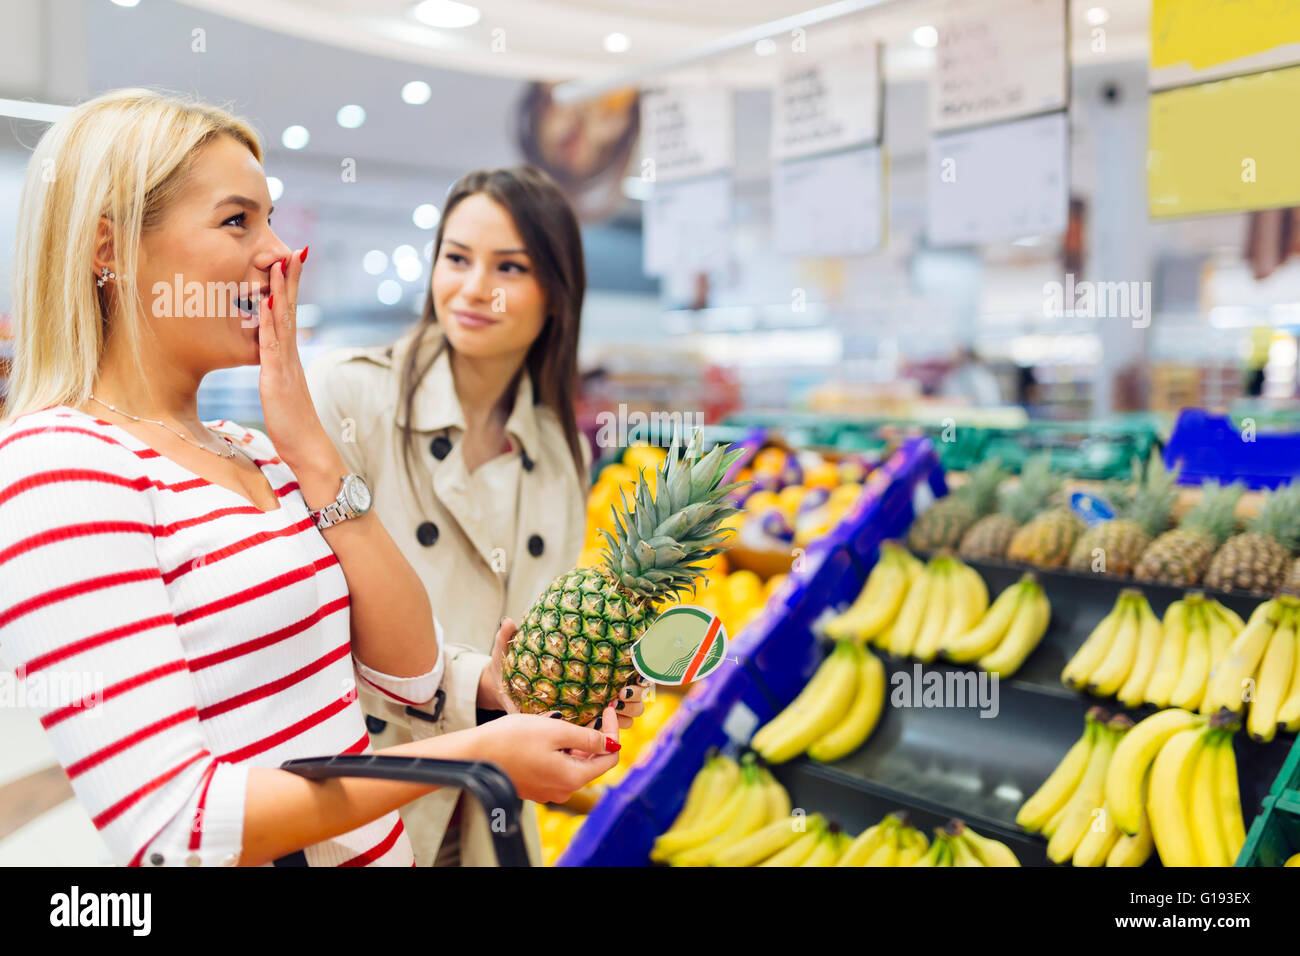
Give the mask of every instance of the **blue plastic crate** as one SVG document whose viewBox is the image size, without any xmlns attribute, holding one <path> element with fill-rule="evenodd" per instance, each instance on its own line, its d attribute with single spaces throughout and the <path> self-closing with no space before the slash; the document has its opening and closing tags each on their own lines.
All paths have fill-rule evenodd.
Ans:
<svg viewBox="0 0 1300 956">
<path fill-rule="evenodd" d="M 886 464 L 883 478 L 876 479 L 836 528 L 808 551 L 801 566 L 773 596 L 767 610 L 739 635 L 730 648 L 734 657 L 692 690 L 645 759 L 604 795 L 558 860 L 558 866 L 644 866 L 655 837 L 666 830 L 681 809 L 691 782 L 711 749 L 732 744 L 729 728 L 742 740 L 794 699 L 823 658 L 810 626 L 826 608 L 846 604 L 858 594 L 884 540 L 901 536 L 912 519 L 912 500 L 922 481 L 943 490 L 941 467 L 930 440 L 922 438 L 907 441 Z"/>
<path fill-rule="evenodd" d="M 1202 410 L 1186 409 L 1179 416 L 1164 453 L 1167 467 L 1180 466 L 1179 483 L 1196 485 L 1208 480 L 1223 482 L 1240 481 L 1252 488 L 1273 488 L 1300 478 L 1300 434 L 1276 433 L 1242 434 L 1227 416 L 1214 415 Z"/>
</svg>

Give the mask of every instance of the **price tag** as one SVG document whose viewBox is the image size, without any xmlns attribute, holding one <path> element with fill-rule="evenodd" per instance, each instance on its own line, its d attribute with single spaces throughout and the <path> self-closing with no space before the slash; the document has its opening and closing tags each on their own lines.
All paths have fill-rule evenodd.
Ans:
<svg viewBox="0 0 1300 956">
<path fill-rule="evenodd" d="M 678 605 L 665 610 L 649 627 L 632 648 L 633 667 L 644 677 L 658 684 L 683 685 L 702 678 L 716 670 L 726 658 L 728 636 L 719 618 L 703 608 L 691 605 Z"/>
</svg>

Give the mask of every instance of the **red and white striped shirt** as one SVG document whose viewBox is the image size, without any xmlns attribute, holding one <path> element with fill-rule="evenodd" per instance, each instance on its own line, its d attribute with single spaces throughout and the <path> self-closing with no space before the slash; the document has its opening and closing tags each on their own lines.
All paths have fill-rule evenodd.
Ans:
<svg viewBox="0 0 1300 956">
<path fill-rule="evenodd" d="M 351 656 L 349 595 L 339 561 L 312 522 L 297 483 L 264 434 L 221 421 L 208 426 L 234 440 L 256 461 L 281 503 L 277 511 L 263 512 L 240 494 L 196 476 L 121 428 L 66 406 L 20 416 L 0 431 L 0 653 L 18 675 L 78 796 L 117 862 L 132 865 L 233 865 L 241 852 L 247 776 L 251 767 L 275 767 L 288 758 L 370 752 L 355 685 L 356 671 L 397 699 L 424 703 L 435 696 L 443 667 L 417 678 L 393 678 L 366 668 Z M 414 865 L 398 813 L 393 813 L 304 851 L 309 866 Z"/>
</svg>

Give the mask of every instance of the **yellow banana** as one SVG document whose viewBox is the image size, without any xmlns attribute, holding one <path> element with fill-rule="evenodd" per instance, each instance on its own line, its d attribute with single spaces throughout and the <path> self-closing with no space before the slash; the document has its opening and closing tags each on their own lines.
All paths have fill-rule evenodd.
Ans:
<svg viewBox="0 0 1300 956">
<path fill-rule="evenodd" d="M 1224 732 L 1211 730 L 1197 758 L 1193 774 L 1188 810 L 1192 836 L 1198 863 L 1203 866 L 1224 867 L 1231 866 L 1222 825 L 1222 819 L 1216 806 L 1217 792 L 1218 750 L 1225 736 Z"/>
<path fill-rule="evenodd" d="M 1106 724 L 1102 725 L 1082 780 L 1067 806 L 1066 811 L 1048 844 L 1047 855 L 1056 864 L 1071 858 L 1094 819 L 1094 811 L 1102 806 L 1106 771 L 1120 736 L 1131 723 L 1127 718 L 1114 718 Z"/>
<path fill-rule="evenodd" d="M 1240 622 L 1241 618 L 1217 601 L 1207 600 L 1206 605 L 1208 613 L 1210 644 L 1210 675 L 1225 660 L 1232 643 L 1241 628 L 1233 622 Z M 1202 714 L 1212 714 L 1209 690 L 1209 675 L 1207 675 L 1206 692 L 1202 697 L 1199 709 Z"/>
<path fill-rule="evenodd" d="M 944 647 L 944 656 L 958 664 L 973 661 L 993 651 L 1004 638 L 1018 611 L 1018 606 L 1026 591 L 1024 577 L 1020 582 L 1005 589 L 979 621 L 971 629 L 947 641 Z"/>
<path fill-rule="evenodd" d="M 1284 609 L 1279 623 L 1270 639 L 1258 670 L 1254 699 L 1251 704 L 1246 727 L 1252 739 L 1260 743 L 1269 743 L 1276 733 L 1279 712 L 1288 695 L 1296 659 L 1296 639 L 1295 616 L 1289 609 Z"/>
<path fill-rule="evenodd" d="M 852 704 L 840 722 L 812 744 L 808 749 L 808 756 L 820 762 L 833 762 L 857 750 L 868 738 L 876 726 L 883 708 L 885 693 L 885 678 L 883 664 L 877 656 L 864 648 L 859 653 L 857 688 Z"/>
<path fill-rule="evenodd" d="M 782 730 L 781 735 L 764 742 L 758 752 L 771 764 L 783 763 L 802 753 L 841 720 L 852 705 L 858 681 L 857 660 L 865 651 L 852 642 L 839 642 L 824 666 L 831 671 L 818 699 L 797 710 L 794 718 Z"/>
<path fill-rule="evenodd" d="M 1143 807 L 1140 825 L 1135 835 L 1121 834 L 1107 858 L 1106 863 L 1107 867 L 1139 867 L 1145 864 L 1155 849 L 1148 817 Z M 1144 780 L 1143 795 L 1143 802 L 1145 805 L 1146 793 L 1146 785 Z"/>
<path fill-rule="evenodd" d="M 979 622 L 990 606 L 987 587 L 979 573 L 954 557 L 952 566 L 954 581 L 954 599 L 940 639 L 940 648 L 947 646 L 953 639 L 965 633 Z"/>
<path fill-rule="evenodd" d="M 1145 690 L 1144 696 L 1147 701 L 1160 709 L 1168 706 L 1181 672 L 1187 642 L 1188 610 L 1184 601 L 1179 600 L 1172 603 L 1167 610 L 1163 622 L 1163 635 L 1161 648 L 1153 674 Z"/>
<path fill-rule="evenodd" d="M 1300 628 L 1298 628 L 1297 637 L 1297 650 L 1294 657 L 1289 689 L 1287 698 L 1283 702 L 1278 711 L 1276 719 L 1279 728 L 1288 733 L 1297 733 L 1300 729 Z M 1300 617 L 1293 617 L 1293 621 L 1300 625 Z"/>
<path fill-rule="evenodd" d="M 697 783 L 704 777 L 708 788 L 699 796 L 699 805 L 688 820 L 683 821 L 684 813 L 656 841 L 649 857 L 656 862 L 666 862 L 670 853 L 696 842 L 702 842 L 723 829 L 730 820 L 714 821 L 716 816 L 730 811 L 729 803 L 733 795 L 738 794 L 741 774 L 740 765 L 725 755 L 719 755 L 706 762 L 706 766 L 697 776 Z M 666 853 L 660 846 L 670 848 Z"/>
<path fill-rule="evenodd" d="M 1276 626 L 1283 605 L 1275 599 L 1260 604 L 1252 614 L 1246 625 L 1234 640 L 1224 660 L 1219 663 L 1211 676 L 1208 694 L 1211 713 L 1226 708 L 1239 715 L 1245 708 L 1247 683 L 1255 674 Z"/>
<path fill-rule="evenodd" d="M 904 831 L 903 845 L 896 862 L 898 867 L 911 866 L 924 855 L 928 848 L 928 841 L 922 832 L 908 826 Z"/>
<path fill-rule="evenodd" d="M 961 837 L 969 846 L 982 865 L 988 867 L 1019 867 L 1020 863 L 1012 850 L 1003 843 L 988 837 L 979 834 L 968 826 L 963 826 Z"/>
<path fill-rule="evenodd" d="M 1193 727 L 1174 734 L 1161 749 L 1152 765 L 1147 807 L 1156 849 L 1164 866 L 1197 866 L 1198 861 L 1192 836 L 1188 800 L 1197 759 L 1204 744 L 1207 727 Z"/>
<path fill-rule="evenodd" d="M 777 785 L 774 780 L 764 781 L 761 773 L 744 779 L 741 788 L 744 795 L 737 813 L 723 830 L 708 840 L 690 847 L 670 857 L 670 865 L 675 866 L 708 866 L 718 853 L 756 832 L 768 823 L 769 792 L 770 786 Z"/>
<path fill-rule="evenodd" d="M 889 867 L 896 866 L 902 848 L 902 839 L 903 835 L 900 827 L 896 825 L 889 829 L 880 845 L 863 865 L 867 867 Z"/>
<path fill-rule="evenodd" d="M 1217 796 L 1215 804 L 1218 811 L 1228 860 L 1235 862 L 1245 842 L 1246 834 L 1240 798 L 1233 734 L 1227 733 L 1217 750 L 1216 786 Z"/>
<path fill-rule="evenodd" d="M 716 797 L 713 787 L 713 782 L 724 763 L 731 762 L 725 757 L 719 755 L 706 759 L 704 765 L 694 778 L 688 790 L 682 809 L 666 832 L 684 828 L 694 822 L 707 807 L 711 809 L 717 806 Z"/>
<path fill-rule="evenodd" d="M 1128 601 L 1122 593 L 1113 608 L 1092 631 L 1075 653 L 1062 672 L 1061 679 L 1066 686 L 1076 690 L 1083 690 L 1093 672 L 1103 661 L 1124 619 Z"/>
<path fill-rule="evenodd" d="M 865 641 L 873 640 L 893 622 L 905 598 L 908 585 L 908 570 L 901 560 L 897 544 L 887 542 L 881 546 L 880 558 L 869 576 L 865 586 L 857 598 L 847 610 L 827 624 L 825 633 L 832 638 Z"/>
<path fill-rule="evenodd" d="M 1124 611 L 1115 636 L 1104 658 L 1087 679 L 1086 689 L 1093 694 L 1107 697 L 1116 693 L 1126 680 L 1134 665 L 1141 634 L 1141 618 L 1134 599 L 1140 592 L 1125 588 L 1120 599 L 1124 601 Z"/>
<path fill-rule="evenodd" d="M 944 865 L 943 861 L 948 841 L 936 830 L 936 838 L 930 845 L 926 853 L 911 865 L 915 867 L 934 867 Z"/>
<path fill-rule="evenodd" d="M 1016 824 L 1030 832 L 1038 832 L 1067 804 L 1082 778 L 1097 736 L 1098 723 L 1094 712 L 1090 711 L 1085 720 L 1084 734 L 1074 743 L 1061 761 L 1035 793 L 1023 804 L 1016 816 Z"/>
<path fill-rule="evenodd" d="M 769 746 L 769 742 L 784 735 L 799 719 L 799 715 L 806 713 L 809 708 L 821 704 L 824 692 L 837 669 L 831 667 L 831 661 L 835 654 L 834 650 L 823 661 L 805 686 L 790 704 L 756 733 L 751 740 L 749 746 L 757 752 L 761 753 Z M 846 642 L 837 642 L 837 648 Z"/>
<path fill-rule="evenodd" d="M 810 853 L 799 866 L 804 867 L 833 867 L 839 858 L 841 849 L 836 833 L 828 828 L 820 834 L 817 842 Z"/>
<path fill-rule="evenodd" d="M 1014 674 L 1041 641 L 1049 625 L 1051 613 L 1050 604 L 1042 588 L 1035 579 L 1026 585 L 1028 592 L 1026 602 L 1009 628 L 1006 636 L 995 650 L 979 659 L 978 666 L 990 673 L 1006 678 Z"/>
<path fill-rule="evenodd" d="M 1190 594 L 1186 596 L 1187 606 L 1187 641 L 1180 675 L 1170 698 L 1170 705 L 1188 710 L 1196 710 L 1204 697 L 1211 665 L 1211 649 L 1207 614 L 1202 601 L 1192 601 L 1198 594 Z"/>
<path fill-rule="evenodd" d="M 1203 725 L 1204 719 L 1179 709 L 1167 709 L 1156 713 L 1141 721 L 1120 740 L 1110 761 L 1104 785 L 1105 800 L 1120 829 L 1127 835 L 1137 834 L 1140 827 L 1144 801 L 1144 785 L 1150 766 L 1167 741 L 1175 734 L 1186 729 Z"/>
<path fill-rule="evenodd" d="M 1245 628 L 1245 622 L 1236 612 L 1219 602 L 1215 601 L 1214 604 L 1219 615 L 1230 627 L 1234 638 L 1238 634 Z"/>
<path fill-rule="evenodd" d="M 713 859 L 713 865 L 723 867 L 745 867 L 752 866 L 784 849 L 801 837 L 805 831 L 797 829 L 799 818 L 787 816 L 769 823 L 761 829 L 718 853 Z"/>
<path fill-rule="evenodd" d="M 960 835 L 950 836 L 948 843 L 953 855 L 953 866 L 960 867 L 984 867 L 983 863 L 976 855 L 968 842 Z"/>
<path fill-rule="evenodd" d="M 1154 613 L 1144 595 L 1135 601 L 1140 618 L 1140 635 L 1138 651 L 1131 672 L 1118 693 L 1118 698 L 1125 707 L 1132 708 L 1140 707 L 1144 699 L 1144 692 L 1154 670 L 1162 642 L 1163 632 L 1161 621 Z"/>
<path fill-rule="evenodd" d="M 889 832 L 889 827 L 883 821 L 868 828 L 853 841 L 837 863 L 837 867 L 859 867 L 864 865 L 874 851 L 883 843 Z"/>
<path fill-rule="evenodd" d="M 1103 801 L 1101 808 L 1095 814 L 1086 833 L 1080 841 L 1072 857 L 1072 866 L 1085 868 L 1100 867 L 1105 864 L 1111 851 L 1123 835 L 1110 813 L 1109 809 Z"/>
<path fill-rule="evenodd" d="M 758 867 L 788 867 L 799 866 L 812 852 L 826 828 L 825 823 L 815 814 L 808 818 L 808 830 L 786 847 L 761 862 Z"/>
<path fill-rule="evenodd" d="M 906 657 L 910 655 L 921 628 L 931 595 L 934 583 L 927 566 L 917 572 L 910 585 L 905 599 L 896 619 L 890 629 L 888 650 L 894 657 Z"/>
<path fill-rule="evenodd" d="M 924 662 L 932 661 L 937 652 L 944 636 L 949 610 L 958 599 L 956 578 L 952 565 L 952 559 L 946 555 L 940 555 L 930 560 L 931 568 L 926 572 L 933 580 L 932 588 L 924 618 L 915 643 L 911 651 L 912 656 Z"/>
</svg>

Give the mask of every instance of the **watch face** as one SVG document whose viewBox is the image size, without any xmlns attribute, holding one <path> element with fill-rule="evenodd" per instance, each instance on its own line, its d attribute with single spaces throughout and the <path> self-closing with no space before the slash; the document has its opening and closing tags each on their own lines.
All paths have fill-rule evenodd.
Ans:
<svg viewBox="0 0 1300 956">
<path fill-rule="evenodd" d="M 370 490 L 364 480 L 359 475 L 350 475 L 345 479 L 343 488 L 345 497 L 351 509 L 359 514 L 363 514 L 369 511 L 372 503 L 372 498 Z"/>
</svg>

